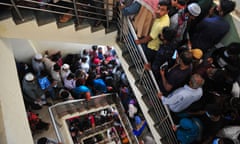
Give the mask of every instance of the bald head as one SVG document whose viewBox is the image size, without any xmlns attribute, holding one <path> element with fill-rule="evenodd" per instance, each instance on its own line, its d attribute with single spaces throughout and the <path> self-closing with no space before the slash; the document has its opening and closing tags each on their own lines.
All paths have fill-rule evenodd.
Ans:
<svg viewBox="0 0 240 144">
<path fill-rule="evenodd" d="M 191 77 L 190 82 L 191 83 L 189 83 L 191 88 L 196 89 L 200 87 L 204 84 L 204 79 L 200 76 L 202 75 L 197 74 L 193 74 Z"/>
</svg>

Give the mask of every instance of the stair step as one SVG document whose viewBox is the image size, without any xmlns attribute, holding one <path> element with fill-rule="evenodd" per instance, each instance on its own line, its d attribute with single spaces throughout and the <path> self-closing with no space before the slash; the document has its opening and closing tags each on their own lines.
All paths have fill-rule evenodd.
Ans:
<svg viewBox="0 0 240 144">
<path fill-rule="evenodd" d="M 56 16 L 54 14 L 47 12 L 39 11 L 35 11 L 36 20 L 39 27 L 40 26 L 53 22 L 57 21 L 56 20 Z"/>
<path fill-rule="evenodd" d="M 125 53 L 127 54 L 121 55 L 125 58 L 126 62 L 130 65 L 133 65 L 133 62 L 130 54 L 129 53 Z"/>
<path fill-rule="evenodd" d="M 143 96 L 144 95 L 146 94 L 146 91 L 143 85 L 139 83 L 141 83 L 138 79 L 137 81 L 136 79 L 135 84 Z"/>
<path fill-rule="evenodd" d="M 156 115 L 155 111 L 154 111 L 153 107 L 149 109 L 148 108 L 148 112 L 152 119 L 153 119 L 154 123 L 156 123 L 160 120 L 159 119 Z"/>
<path fill-rule="evenodd" d="M 78 30 L 80 30 L 91 26 L 88 20 L 84 19 L 79 23 L 81 24 L 76 24 L 75 27 L 76 32 Z"/>
<path fill-rule="evenodd" d="M 12 15 L 10 7 L 5 7 L 1 6 L 0 9 L 1 9 L 0 16 L 0 20 L 3 20 L 11 17 Z"/>
<path fill-rule="evenodd" d="M 129 70 L 132 74 L 135 80 L 138 79 L 139 79 L 139 75 L 138 72 L 137 72 L 135 67 L 129 67 Z"/>
<path fill-rule="evenodd" d="M 106 33 L 110 33 L 116 31 L 117 29 L 117 27 L 115 23 L 110 23 L 109 27 L 107 28 L 106 29 Z"/>
<path fill-rule="evenodd" d="M 147 96 L 146 94 L 142 96 L 142 98 L 145 103 L 150 110 L 153 106 L 152 105 L 151 99 L 150 101 L 148 94 Z"/>
<path fill-rule="evenodd" d="M 26 9 L 20 8 L 19 9 L 19 10 L 23 18 L 23 19 L 20 18 L 17 13 L 15 9 L 12 9 L 12 16 L 14 21 L 16 25 L 24 23 L 28 21 L 30 21 L 34 19 L 35 18 L 34 13 L 34 12 L 35 11 Z"/>
<path fill-rule="evenodd" d="M 74 23 L 74 19 L 73 18 L 70 20 L 66 22 L 62 23 L 61 23 L 59 19 L 60 17 L 60 15 L 57 19 L 57 26 L 58 28 L 62 28 L 67 26 L 75 24 Z"/>
</svg>

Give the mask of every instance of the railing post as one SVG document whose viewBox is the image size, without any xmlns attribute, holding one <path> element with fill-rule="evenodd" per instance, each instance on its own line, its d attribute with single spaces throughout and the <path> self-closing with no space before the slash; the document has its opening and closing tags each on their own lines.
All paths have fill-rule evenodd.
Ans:
<svg viewBox="0 0 240 144">
<path fill-rule="evenodd" d="M 16 11 L 17 14 L 22 21 L 24 21 L 24 19 L 17 6 L 16 7 L 16 2 L 15 4 L 14 0 L 10 0 L 13 6 Z"/>
<path fill-rule="evenodd" d="M 76 19 L 77 25 L 80 25 L 80 20 L 79 20 L 77 7 L 76 0 L 73 0 L 74 11 Z"/>
<path fill-rule="evenodd" d="M 109 0 L 107 0 L 106 3 L 106 7 L 107 11 L 105 11 L 106 17 L 106 28 L 109 28 Z"/>
</svg>

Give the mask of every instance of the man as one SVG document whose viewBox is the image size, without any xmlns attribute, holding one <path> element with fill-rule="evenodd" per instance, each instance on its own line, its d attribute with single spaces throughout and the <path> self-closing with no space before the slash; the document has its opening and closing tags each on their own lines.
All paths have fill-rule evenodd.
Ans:
<svg viewBox="0 0 240 144">
<path fill-rule="evenodd" d="M 44 105 L 42 104 L 47 104 L 46 99 L 46 97 L 43 90 L 40 87 L 35 77 L 32 73 L 27 73 L 24 77 L 23 81 L 22 82 L 22 88 L 25 95 L 25 98 L 32 102 L 32 103 L 37 104 L 40 106 Z"/>
<path fill-rule="evenodd" d="M 183 86 L 189 79 L 191 75 L 192 71 L 192 62 L 193 56 L 191 52 L 187 50 L 182 51 L 179 56 L 176 60 L 177 63 L 173 66 L 172 67 L 167 69 L 163 68 L 160 69 L 160 77 L 159 85 L 161 92 L 165 95 L 178 88 Z"/>
<path fill-rule="evenodd" d="M 227 138 L 233 140 L 235 144 L 239 144 L 240 142 L 240 126 L 236 125 L 232 126 L 227 126 L 223 128 L 218 132 L 217 137 L 222 138 Z"/>
<path fill-rule="evenodd" d="M 63 64 L 61 67 L 60 72 L 61 78 L 62 80 L 66 79 L 67 76 L 71 73 L 70 66 L 69 64 Z"/>
<path fill-rule="evenodd" d="M 192 3 L 188 5 L 187 6 L 185 9 L 181 9 L 175 14 L 170 18 L 170 27 L 175 30 L 177 31 L 176 37 L 176 41 L 177 41 L 179 46 L 180 46 L 188 40 L 189 40 L 187 36 L 188 35 L 188 31 L 191 21 L 193 20 L 200 15 L 201 11 L 201 10 L 200 6 L 196 3 Z"/>
<path fill-rule="evenodd" d="M 61 69 L 59 65 L 56 63 L 55 63 L 51 69 L 51 77 L 54 83 L 55 83 L 55 87 L 60 88 L 64 87 L 63 86 L 63 85 L 60 73 L 60 69 Z"/>
<path fill-rule="evenodd" d="M 159 34 L 162 34 L 162 29 L 170 24 L 170 20 L 168 14 L 169 6 L 168 2 L 164 1 L 160 1 L 159 4 L 158 8 L 155 12 L 156 16 L 156 18 L 154 21 L 149 35 L 144 37 L 141 39 L 135 40 L 135 43 L 138 44 L 143 44 L 143 49 L 146 56 L 149 62 L 152 63 L 159 48 L 159 46 L 161 43 L 160 39 L 159 38 Z"/>
<path fill-rule="evenodd" d="M 160 66 L 164 64 L 165 62 L 172 63 L 169 61 L 172 61 L 172 57 L 176 48 L 176 43 L 172 40 L 175 38 L 176 32 L 175 30 L 171 29 L 168 27 L 164 27 L 162 31 L 162 35 L 161 33 L 159 37 L 162 42 L 162 44 L 160 44 L 160 47 L 156 54 L 156 55 L 151 65 L 151 67 L 157 81 L 158 83 L 159 81 L 159 74 Z M 145 64 L 145 68 L 148 69 L 150 69 L 150 64 Z"/>
<path fill-rule="evenodd" d="M 170 94 L 166 97 L 163 96 L 162 93 L 158 93 L 158 97 L 162 100 L 163 104 L 168 105 L 169 109 L 174 112 L 182 112 L 182 111 L 187 109 L 191 104 L 200 99 L 203 93 L 202 88 L 203 83 L 204 85 L 204 80 L 199 74 L 195 74 L 193 75 L 192 75 L 188 85 L 183 85 L 185 86 L 178 89 L 177 89 Z"/>
<path fill-rule="evenodd" d="M 224 16 L 228 14 L 232 11 L 233 11 L 236 5 L 235 2 L 234 2 L 230 0 L 220 0 L 220 5 L 217 6 L 212 8 L 211 10 L 214 11 L 215 15 L 213 16 L 204 18 L 200 23 L 196 25 L 194 33 L 192 34 L 191 39 L 192 47 L 196 47 L 201 48 L 204 53 L 208 51 L 206 50 L 213 48 L 215 44 L 219 43 L 222 38 L 226 35 L 230 28 L 229 22 L 225 21 Z"/>
<path fill-rule="evenodd" d="M 167 61 L 168 62 L 170 62 L 175 50 L 176 50 L 176 44 L 174 40 L 176 32 L 176 31 L 168 27 L 164 27 L 162 31 L 162 34 L 159 35 L 161 42 L 162 40 L 162 44 L 160 44 L 160 46 L 159 50 L 158 50 L 156 55 L 152 64 L 153 70 L 157 70 L 159 73 L 159 67 Z"/>
<path fill-rule="evenodd" d="M 91 93 L 91 89 L 85 85 L 85 79 L 78 79 L 76 82 L 76 87 L 72 89 L 73 97 L 76 99 L 82 99 L 86 98 L 88 101 L 89 99 L 90 98 L 92 94 Z"/>
<path fill-rule="evenodd" d="M 34 71 L 37 76 L 39 76 L 41 71 L 45 70 L 45 68 L 44 64 L 42 60 L 43 60 L 43 58 L 42 54 L 38 53 L 36 54 L 35 55 L 32 59 L 32 66 Z"/>
</svg>

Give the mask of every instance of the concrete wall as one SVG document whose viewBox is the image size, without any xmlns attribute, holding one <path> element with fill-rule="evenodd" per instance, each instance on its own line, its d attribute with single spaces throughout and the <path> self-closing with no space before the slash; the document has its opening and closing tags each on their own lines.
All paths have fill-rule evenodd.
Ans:
<svg viewBox="0 0 240 144">
<path fill-rule="evenodd" d="M 18 78 L 13 53 L 6 43 L 0 39 L 0 68 L 1 66 L 0 72 L 1 76 L 0 93 L 1 114 L 0 127 L 0 143 L 3 144 L 32 144 L 33 142 L 31 135 L 31 131 L 30 131 L 26 113 L 24 105 L 18 80 Z"/>
<path fill-rule="evenodd" d="M 76 43 L 69 43 L 49 41 L 40 41 L 34 40 L 18 39 L 6 38 L 2 38 L 2 39 L 5 43 L 12 51 L 16 61 L 23 62 L 31 62 L 31 57 L 37 53 L 41 53 L 43 54 L 48 50 L 60 50 L 63 56 L 70 53 L 79 53 L 84 49 L 91 49 L 91 47 L 92 45 Z"/>
<path fill-rule="evenodd" d="M 48 41 L 65 42 L 87 44 L 109 45 L 114 45 L 117 34 L 117 32 L 116 31 L 111 33 L 105 34 L 105 29 L 103 29 L 93 33 L 91 31 L 91 27 L 86 28 L 76 31 L 75 30 L 74 25 L 72 25 L 62 28 L 58 29 L 56 24 L 57 23 L 53 22 L 49 24 L 38 27 L 38 26 L 35 20 L 30 21 L 23 24 L 17 25 L 15 24 L 11 18 L 7 19 L 0 22 L 0 37 L 8 38 L 27 39 L 27 40 Z"/>
</svg>

